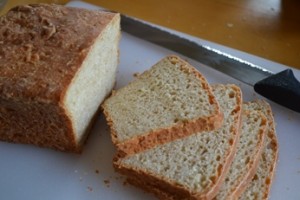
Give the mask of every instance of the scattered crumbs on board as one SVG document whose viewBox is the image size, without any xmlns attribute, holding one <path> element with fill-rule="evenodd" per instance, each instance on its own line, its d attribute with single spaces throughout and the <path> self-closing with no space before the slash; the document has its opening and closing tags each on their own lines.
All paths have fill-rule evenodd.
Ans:
<svg viewBox="0 0 300 200">
<path fill-rule="evenodd" d="M 129 184 L 127 180 L 124 180 L 123 182 L 123 186 L 127 186 Z"/>
<path fill-rule="evenodd" d="M 106 179 L 103 181 L 106 186 L 106 187 L 110 187 L 110 180 L 108 179 Z"/>
<path fill-rule="evenodd" d="M 115 176 L 114 178 L 115 180 L 119 180 L 123 178 L 122 176 Z"/>
<path fill-rule="evenodd" d="M 87 189 L 90 193 L 91 192 L 93 191 L 93 188 L 90 186 L 88 186 Z"/>
<path fill-rule="evenodd" d="M 139 72 L 135 72 L 134 74 L 133 72 L 133 77 L 137 78 L 140 74 Z"/>
</svg>

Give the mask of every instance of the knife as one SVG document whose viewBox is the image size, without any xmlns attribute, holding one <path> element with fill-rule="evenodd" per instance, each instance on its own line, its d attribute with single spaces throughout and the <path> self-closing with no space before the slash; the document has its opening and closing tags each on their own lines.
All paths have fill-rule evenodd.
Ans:
<svg viewBox="0 0 300 200">
<path fill-rule="evenodd" d="M 300 112 L 300 82 L 295 77 L 291 69 L 287 69 L 281 72 L 275 74 L 268 70 L 256 65 L 215 49 L 208 46 L 202 45 L 184 38 L 142 21 L 122 14 L 121 17 L 121 26 L 122 30 L 132 35 L 147 41 L 177 52 L 185 56 L 193 59 L 207 66 L 211 67 L 228 75 L 249 85 L 253 86 L 255 91 L 261 95 L 279 104 L 297 112 Z"/>
</svg>

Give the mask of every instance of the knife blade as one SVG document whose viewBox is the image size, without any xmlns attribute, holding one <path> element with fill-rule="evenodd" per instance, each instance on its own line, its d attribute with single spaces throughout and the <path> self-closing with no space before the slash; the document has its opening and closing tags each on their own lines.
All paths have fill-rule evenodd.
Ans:
<svg viewBox="0 0 300 200">
<path fill-rule="evenodd" d="M 172 33 L 140 20 L 121 14 L 121 29 L 126 32 L 134 36 L 147 41 L 179 53 L 185 56 L 193 59 L 207 66 L 215 69 L 228 75 L 249 85 L 254 86 L 255 91 L 265 97 L 277 103 L 297 112 L 300 112 L 300 82 L 295 77 L 292 70 L 288 69 L 276 74 L 264 68 L 239 58 L 210 47 L 208 46 L 197 43 L 188 39 Z"/>
</svg>

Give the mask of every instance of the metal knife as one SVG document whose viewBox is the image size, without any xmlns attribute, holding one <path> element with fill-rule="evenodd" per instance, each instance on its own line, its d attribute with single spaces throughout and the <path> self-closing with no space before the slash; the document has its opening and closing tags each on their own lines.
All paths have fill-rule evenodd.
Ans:
<svg viewBox="0 0 300 200">
<path fill-rule="evenodd" d="M 215 69 L 254 87 L 255 91 L 265 97 L 277 103 L 295 111 L 300 113 L 300 82 L 295 77 L 292 70 L 288 69 L 276 74 L 261 67 L 207 46 L 201 45 L 192 41 L 149 24 L 131 17 L 125 15 L 121 15 L 121 26 L 122 30 L 134 36 L 174 51 Z"/>
</svg>

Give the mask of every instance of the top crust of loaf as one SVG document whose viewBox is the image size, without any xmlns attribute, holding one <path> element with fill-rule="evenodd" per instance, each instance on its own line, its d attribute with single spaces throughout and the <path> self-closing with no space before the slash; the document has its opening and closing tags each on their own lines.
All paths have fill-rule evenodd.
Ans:
<svg viewBox="0 0 300 200">
<path fill-rule="evenodd" d="M 11 99 L 13 100 L 26 102 L 34 100 L 47 103 L 51 102 L 56 103 L 62 100 L 69 85 L 76 72 L 80 69 L 82 63 L 89 51 L 91 46 L 97 37 L 112 19 L 119 14 L 66 7 L 57 5 L 37 4 L 35 5 L 29 5 L 19 6 L 12 9 L 5 15 L 0 18 L 0 98 L 7 100 Z"/>
<path fill-rule="evenodd" d="M 150 148 L 194 133 L 198 131 L 206 131 L 215 129 L 220 127 L 223 121 L 223 115 L 209 85 L 204 77 L 193 67 L 176 56 L 168 56 L 160 61 L 150 69 L 137 77 L 137 79 L 117 91 L 103 103 L 104 114 L 111 129 L 112 140 L 118 149 L 120 154 L 127 155 L 139 152 Z"/>
</svg>

